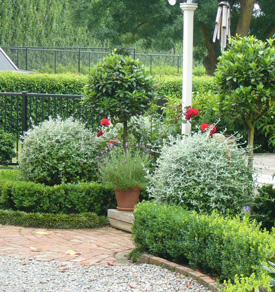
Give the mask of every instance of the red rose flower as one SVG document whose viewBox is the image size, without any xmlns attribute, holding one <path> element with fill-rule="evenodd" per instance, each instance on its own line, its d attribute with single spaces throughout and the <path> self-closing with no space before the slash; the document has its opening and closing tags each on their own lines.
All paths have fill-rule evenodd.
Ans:
<svg viewBox="0 0 275 292">
<path fill-rule="evenodd" d="M 202 124 L 200 128 L 201 128 L 202 131 L 204 131 L 209 128 L 209 124 L 205 124 L 207 123 L 203 124 Z"/>
<path fill-rule="evenodd" d="M 210 132 L 211 138 L 213 135 L 217 130 L 215 126 L 216 125 L 210 124 L 202 124 L 201 126 L 201 130 L 204 131 L 205 131 L 210 127 L 212 128 Z"/>
<path fill-rule="evenodd" d="M 97 137 L 99 137 L 105 133 L 101 130 L 97 133 Z"/>
<path fill-rule="evenodd" d="M 110 124 L 110 123 L 109 119 L 102 119 L 100 124 L 103 126 L 109 126 Z"/>
<path fill-rule="evenodd" d="M 185 119 L 188 120 L 189 120 L 195 116 L 198 116 L 199 114 L 199 110 L 191 108 L 189 108 L 186 112 L 186 114 Z"/>
<path fill-rule="evenodd" d="M 212 124 L 209 126 L 213 126 L 213 127 L 210 133 L 212 138 L 213 134 L 217 131 L 217 128 L 213 125 Z"/>
</svg>

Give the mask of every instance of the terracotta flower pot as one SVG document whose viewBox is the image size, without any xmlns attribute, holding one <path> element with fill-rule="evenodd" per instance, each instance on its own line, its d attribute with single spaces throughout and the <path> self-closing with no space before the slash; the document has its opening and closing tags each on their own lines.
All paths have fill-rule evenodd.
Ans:
<svg viewBox="0 0 275 292">
<path fill-rule="evenodd" d="M 117 209 L 121 211 L 133 211 L 134 209 L 134 207 L 138 202 L 140 194 L 140 190 L 138 187 L 134 187 L 136 188 L 126 190 L 122 190 L 116 189 L 115 192 L 117 203 Z"/>
</svg>

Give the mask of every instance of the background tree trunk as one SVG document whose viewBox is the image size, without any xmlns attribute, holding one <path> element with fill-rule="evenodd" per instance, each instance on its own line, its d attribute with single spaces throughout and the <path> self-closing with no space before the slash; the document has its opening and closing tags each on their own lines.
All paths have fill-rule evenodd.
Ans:
<svg viewBox="0 0 275 292">
<path fill-rule="evenodd" d="M 211 34 L 211 33 L 205 26 L 201 26 L 201 28 L 203 35 L 208 54 L 205 58 L 203 62 L 205 68 L 207 72 L 207 74 L 213 76 L 216 69 L 217 60 L 217 56 L 214 48 L 214 44 L 212 42 L 209 37 Z"/>
<path fill-rule="evenodd" d="M 240 2 L 241 6 L 241 10 L 237 26 L 236 30 L 236 34 L 240 35 L 241 37 L 246 36 L 248 36 L 251 22 L 254 5 L 256 1 L 257 0 L 241 0 Z"/>
</svg>

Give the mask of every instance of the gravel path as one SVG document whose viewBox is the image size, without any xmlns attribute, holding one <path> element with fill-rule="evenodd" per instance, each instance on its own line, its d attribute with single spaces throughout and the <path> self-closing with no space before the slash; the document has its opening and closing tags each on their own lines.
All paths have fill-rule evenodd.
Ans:
<svg viewBox="0 0 275 292">
<path fill-rule="evenodd" d="M 78 264 L 35 261 L 31 261 L 5 256 L 0 256 L 0 291 L 13 292 L 78 292 L 82 291 L 119 292 L 125 291 L 134 292 L 170 292 L 174 291 L 197 292 L 209 292 L 209 290 L 191 279 L 169 271 L 160 267 L 146 264 L 122 266 L 94 266 L 82 266 Z"/>
</svg>

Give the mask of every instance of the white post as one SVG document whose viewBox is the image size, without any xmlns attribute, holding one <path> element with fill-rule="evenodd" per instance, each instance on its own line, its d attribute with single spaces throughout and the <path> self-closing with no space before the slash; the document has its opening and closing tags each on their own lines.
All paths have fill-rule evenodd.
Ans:
<svg viewBox="0 0 275 292">
<path fill-rule="evenodd" d="M 194 16 L 194 11 L 197 9 L 198 5 L 197 3 L 190 3 L 190 0 L 188 0 L 187 3 L 180 3 L 180 8 L 182 9 L 184 21 L 183 26 L 184 24 L 183 37 L 183 70 L 182 93 L 182 107 L 183 111 L 186 106 L 192 106 L 192 81 L 193 59 L 193 38 Z M 188 120 L 186 124 L 185 116 L 183 117 L 182 126 L 182 134 L 190 134 L 191 130 L 191 124 Z"/>
</svg>

